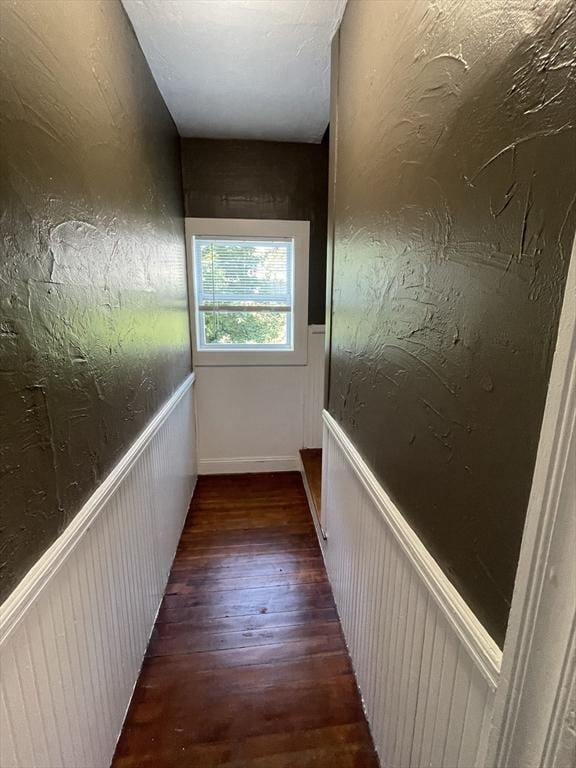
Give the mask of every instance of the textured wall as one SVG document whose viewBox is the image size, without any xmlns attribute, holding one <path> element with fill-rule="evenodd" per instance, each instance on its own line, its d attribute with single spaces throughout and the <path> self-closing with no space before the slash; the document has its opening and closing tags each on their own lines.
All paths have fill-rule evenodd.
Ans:
<svg viewBox="0 0 576 768">
<path fill-rule="evenodd" d="M 326 232 L 328 177 L 328 146 L 326 140 L 321 144 L 222 140 L 182 139 L 182 160 L 186 215 L 192 217 L 310 220 L 309 323 L 323 324 L 325 317 Z"/>
<path fill-rule="evenodd" d="M 576 7 L 568 0 L 533 3 L 478 0 L 471 2 L 409 0 L 379 2 L 351 0 L 341 29 L 338 85 L 333 312 L 329 407 L 458 588 L 500 643 L 505 631 L 570 251 L 576 223 Z"/>
<path fill-rule="evenodd" d="M 1 55 L 0 59 L 2 248 L 0 271 L 0 416 L 2 435 L 0 451 L 1 489 L 1 598 L 5 596 L 70 521 L 85 500 L 190 370 L 178 136 L 119 2 L 105 0 L 50 1 L 20 0 L 0 3 Z"/>
</svg>

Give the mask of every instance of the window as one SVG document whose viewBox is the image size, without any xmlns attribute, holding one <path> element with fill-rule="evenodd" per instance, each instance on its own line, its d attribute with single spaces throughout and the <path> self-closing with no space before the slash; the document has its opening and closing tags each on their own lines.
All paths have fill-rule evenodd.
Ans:
<svg viewBox="0 0 576 768">
<path fill-rule="evenodd" d="M 190 271 L 192 280 L 194 365 L 229 365 L 304 364 L 306 360 L 306 344 L 309 222 L 208 219 L 186 219 Z"/>
<path fill-rule="evenodd" d="M 240 239 L 194 236 L 194 265 L 199 317 L 198 348 L 204 350 L 215 345 L 228 348 L 252 348 L 256 346 L 274 349 L 292 349 L 292 306 L 293 284 L 292 280 L 294 249 L 293 240 L 287 238 L 280 240 Z"/>
</svg>

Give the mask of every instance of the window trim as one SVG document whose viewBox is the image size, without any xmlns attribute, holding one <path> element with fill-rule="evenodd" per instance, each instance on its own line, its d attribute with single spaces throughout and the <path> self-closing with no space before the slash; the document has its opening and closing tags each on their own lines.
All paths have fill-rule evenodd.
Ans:
<svg viewBox="0 0 576 768">
<path fill-rule="evenodd" d="M 185 226 L 190 316 L 190 327 L 194 367 L 213 366 L 256 366 L 303 365 L 307 364 L 308 288 L 309 240 L 310 221 L 301 221 L 245 219 L 196 218 L 185 217 Z M 196 299 L 193 242 L 194 236 L 233 237 L 272 237 L 291 238 L 294 242 L 293 287 L 293 350 L 263 349 L 224 349 L 220 347 L 212 349 L 199 349 L 198 338 L 199 312 Z"/>
</svg>

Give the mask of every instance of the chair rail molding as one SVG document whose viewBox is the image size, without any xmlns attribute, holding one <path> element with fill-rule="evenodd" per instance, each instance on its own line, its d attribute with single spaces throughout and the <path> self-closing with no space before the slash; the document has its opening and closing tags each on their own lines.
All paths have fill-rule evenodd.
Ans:
<svg viewBox="0 0 576 768">
<path fill-rule="evenodd" d="M 576 562 L 574 555 L 576 536 L 576 349 L 576 239 L 570 263 L 523 537 L 508 629 L 504 646 L 502 676 L 495 703 L 495 714 L 488 748 L 488 765 L 502 768 L 564 768 L 573 765 L 576 752 Z"/>
<path fill-rule="evenodd" d="M 496 689 L 499 681 L 502 652 L 400 512 L 342 428 L 326 410 L 324 414 L 322 525 L 328 539 L 322 543 L 330 580 L 375 744 L 383 766 L 416 766 L 485 767 L 486 745 Z"/>
<path fill-rule="evenodd" d="M 0 765 L 4 768 L 93 768 L 110 764 L 159 607 L 196 480 L 196 455 L 193 389 L 194 377 L 192 373 L 166 402 L 58 538 L 30 570 L 0 608 L 0 664 L 3 670 L 0 685 Z"/>
</svg>

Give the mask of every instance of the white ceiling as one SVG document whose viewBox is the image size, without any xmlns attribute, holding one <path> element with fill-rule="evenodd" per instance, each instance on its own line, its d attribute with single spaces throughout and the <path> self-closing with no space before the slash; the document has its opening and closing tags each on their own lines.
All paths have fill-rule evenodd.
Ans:
<svg viewBox="0 0 576 768">
<path fill-rule="evenodd" d="M 346 0 L 122 0 L 156 81 L 182 136 L 214 138 L 236 138 L 312 142 L 320 141 L 329 120 L 329 74 L 330 42 L 343 14 Z"/>
</svg>

